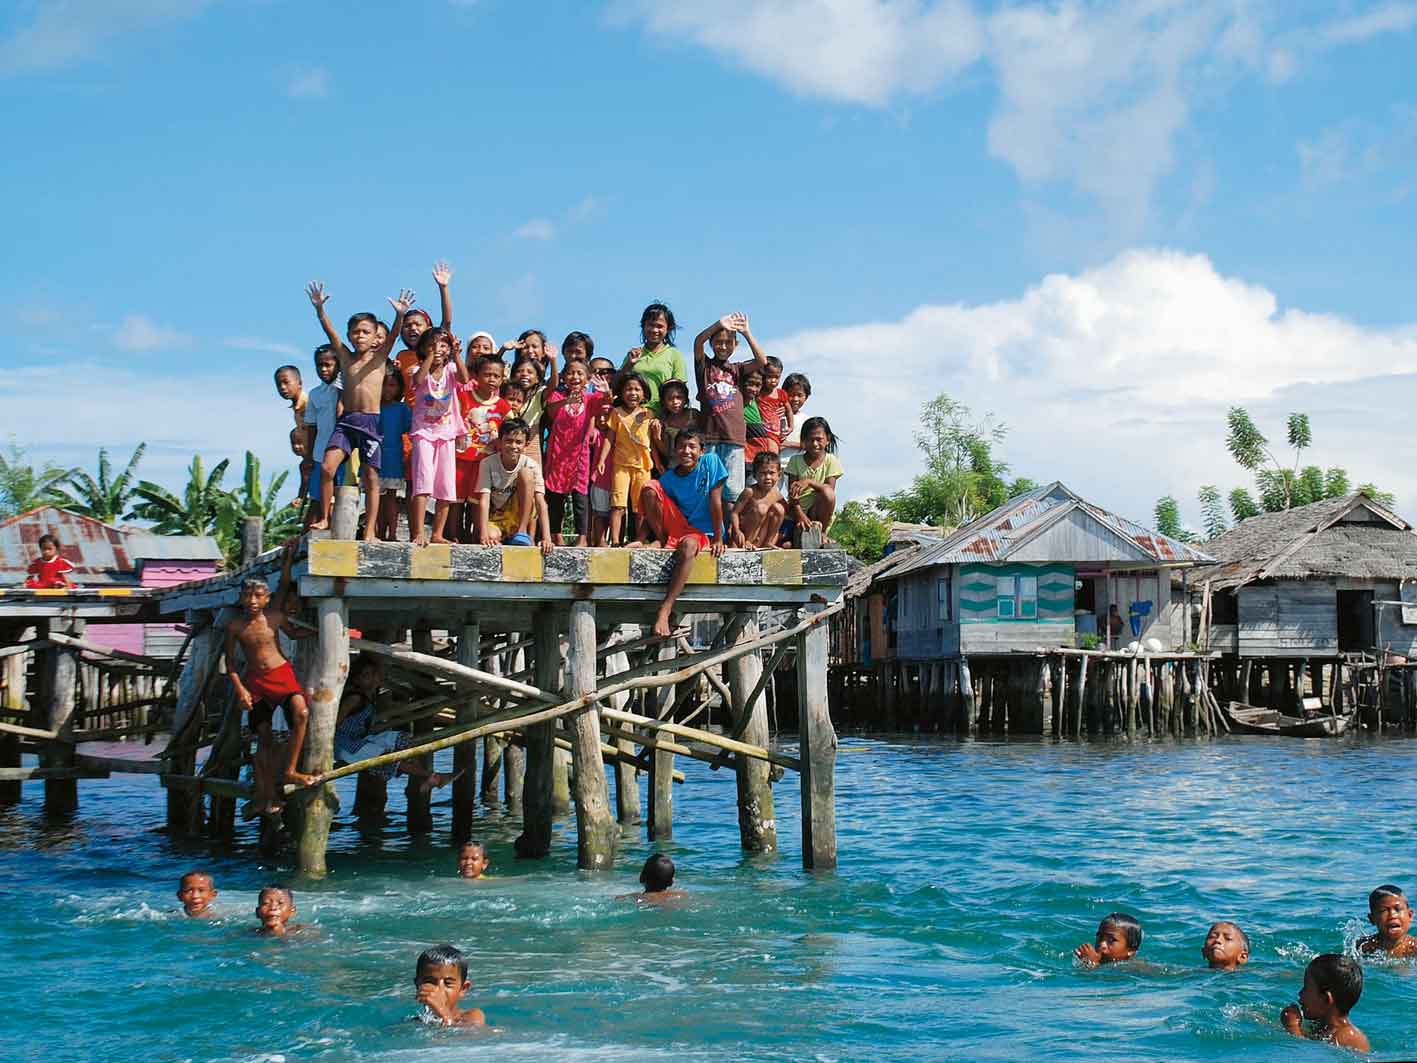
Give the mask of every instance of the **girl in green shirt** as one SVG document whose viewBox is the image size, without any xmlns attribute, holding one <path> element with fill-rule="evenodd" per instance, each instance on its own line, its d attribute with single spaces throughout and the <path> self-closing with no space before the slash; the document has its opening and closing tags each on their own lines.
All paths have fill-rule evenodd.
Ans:
<svg viewBox="0 0 1417 1063">
<path fill-rule="evenodd" d="M 660 386 L 670 379 L 688 380 L 687 368 L 683 353 L 672 345 L 677 329 L 673 313 L 665 303 L 655 302 L 644 308 L 640 323 L 642 346 L 630 349 L 621 367 L 621 372 L 633 371 L 643 379 L 647 391 L 646 404 L 657 415 L 662 412 L 660 405 Z"/>
</svg>

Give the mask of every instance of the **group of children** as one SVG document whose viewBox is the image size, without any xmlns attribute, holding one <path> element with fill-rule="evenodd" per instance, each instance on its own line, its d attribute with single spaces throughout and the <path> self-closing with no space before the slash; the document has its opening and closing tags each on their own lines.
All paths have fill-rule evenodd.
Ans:
<svg viewBox="0 0 1417 1063">
<path fill-rule="evenodd" d="M 467 976 L 468 965 L 463 952 L 446 943 L 423 951 L 416 961 L 414 978 L 415 1000 L 424 1010 L 424 1019 L 446 1025 L 481 1026 L 486 1024 L 485 1014 L 478 1008 L 463 1009 L 458 1005 L 471 986 Z M 255 912 L 258 936 L 283 937 L 300 932 L 305 927 L 291 922 L 297 911 L 293 891 L 280 885 L 268 885 L 259 890 Z M 684 891 L 674 888 L 675 867 L 670 857 L 658 852 L 647 859 L 638 877 L 644 891 L 623 896 L 655 904 L 670 903 L 685 896 Z M 217 915 L 213 907 L 219 893 L 211 873 L 194 869 L 181 876 L 176 894 L 187 918 L 211 918 Z M 472 839 L 460 846 L 457 865 L 459 878 L 477 880 L 485 878 L 490 862 L 485 844 Z"/>
<path fill-rule="evenodd" d="M 1325 952 L 1307 964 L 1298 1000 L 1282 1009 L 1279 1020 L 1285 1029 L 1296 1036 L 1326 1041 L 1363 1052 L 1369 1051 L 1369 1040 L 1348 1016 L 1362 994 L 1364 977 L 1361 965 L 1352 956 Z M 1356 943 L 1359 954 L 1383 954 L 1396 958 L 1417 958 L 1417 939 L 1410 935 L 1413 912 L 1403 889 L 1384 883 L 1369 894 L 1369 920 L 1376 932 Z M 1130 914 L 1117 912 L 1106 915 L 1099 925 L 1093 942 L 1079 945 L 1073 954 L 1087 966 L 1133 961 L 1142 946 L 1143 932 L 1140 922 Z M 1220 921 L 1210 926 L 1200 953 L 1212 970 L 1235 971 L 1249 962 L 1251 945 L 1245 932 L 1234 922 Z"/>
<path fill-rule="evenodd" d="M 302 460 L 301 504 L 308 502 L 307 528 L 329 527 L 334 491 L 352 454 L 366 498 L 364 539 L 394 539 L 404 512 L 413 542 L 557 546 L 676 545 L 687 535 L 702 548 L 765 548 L 790 544 L 795 527 L 828 528 L 836 507 L 836 482 L 843 472 L 826 419 L 800 417 L 812 387 L 803 373 L 783 374 L 782 362 L 762 351 L 743 313 L 728 314 L 709 324 L 694 339 L 692 365 L 674 345 L 678 325 L 670 307 L 656 301 L 640 314 L 641 344 L 629 350 L 618 369 L 581 330 L 567 333 L 559 352 L 537 328 L 499 346 L 488 332 L 475 332 L 465 345 L 452 331 L 451 269 L 441 262 L 432 271 L 440 293 L 441 321 L 437 327 L 407 289 L 389 300 L 395 317 L 389 326 L 367 311 L 350 316 L 342 338 L 326 314 L 327 293 L 318 281 L 306 289 L 326 338 L 313 357 L 320 384 L 305 392 L 298 367 L 282 366 L 275 374 L 276 389 L 294 412 L 291 448 Z M 752 358 L 733 360 L 741 336 Z M 690 405 L 692 379 L 700 408 Z"/>
</svg>

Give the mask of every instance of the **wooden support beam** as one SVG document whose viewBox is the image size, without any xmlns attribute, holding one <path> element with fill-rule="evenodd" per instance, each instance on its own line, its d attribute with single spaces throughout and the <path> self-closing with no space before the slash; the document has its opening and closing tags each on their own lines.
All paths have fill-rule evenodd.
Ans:
<svg viewBox="0 0 1417 1063">
<path fill-rule="evenodd" d="M 21 725 L 0 722 L 0 734 L 12 735 L 43 740 L 53 740 L 59 736 L 59 731 L 34 728 Z"/>
<path fill-rule="evenodd" d="M 500 695 L 543 704 L 556 704 L 560 698 L 536 687 L 492 673 L 441 658 L 431 653 L 405 649 L 365 639 L 350 639 L 351 648 L 364 653 L 373 653 L 397 662 L 406 669 L 428 673 L 452 680 L 460 685 L 482 687 L 496 692 Z M 431 651 L 431 636 L 427 649 Z"/>
<path fill-rule="evenodd" d="M 640 768 L 631 743 L 622 739 L 617 739 L 614 746 L 621 755 L 614 764 L 616 813 L 617 821 L 623 825 L 634 825 L 640 822 L 642 813 L 638 777 Z M 630 668 L 629 652 L 619 646 L 644 641 L 638 637 L 639 625 L 624 625 L 618 627 L 606 644 L 602 644 L 597 652 L 602 656 L 604 677 L 608 678 Z M 613 695 L 608 701 L 609 707 L 624 709 L 628 701 L 628 693 Z"/>
<path fill-rule="evenodd" d="M 736 776 L 738 816 L 742 849 L 749 852 L 771 852 L 777 849 L 777 833 L 770 767 L 766 762 L 739 754 Z M 725 668 L 732 699 L 730 703 L 735 721 L 735 734 L 740 734 L 747 744 L 765 747 L 769 740 L 766 704 L 762 696 L 763 663 L 757 653 L 749 653 L 727 662 Z M 741 627 L 737 642 L 752 642 L 759 636 L 756 622 L 749 621 Z"/>
<path fill-rule="evenodd" d="M 750 758 L 763 761 L 796 771 L 801 770 L 801 762 L 798 758 L 744 742 L 740 742 L 706 730 L 683 724 L 659 720 L 631 712 L 602 708 L 601 713 L 604 718 L 613 722 L 626 724 L 656 733 L 661 732 L 692 740 L 715 749 L 726 750 Z"/>
<path fill-rule="evenodd" d="M 74 766 L 62 767 L 8 767 L 0 768 L 0 782 L 11 783 L 20 783 L 30 781 L 43 781 L 47 784 L 58 782 L 68 782 L 75 783 L 81 779 L 100 779 L 109 777 L 108 772 L 92 770 Z"/>
<path fill-rule="evenodd" d="M 75 636 L 56 631 L 50 633 L 49 640 L 55 644 L 82 651 L 88 654 L 139 664 L 160 672 L 168 665 L 168 661 L 107 647 Z"/>
<path fill-rule="evenodd" d="M 518 745 L 509 744 L 504 748 L 503 759 L 504 803 L 508 814 L 518 816 L 522 815 L 526 758 L 525 748 Z M 522 650 L 499 653 L 503 673 L 516 667 L 523 661 L 525 656 Z M 555 797 L 557 778 L 555 754 L 553 750 L 553 802 Z M 568 799 L 564 807 L 569 808 Z M 506 704 L 506 698 L 501 703 Z"/>
<path fill-rule="evenodd" d="M 5 648 L 10 651 L 3 660 L 3 677 L 4 683 L 2 708 L 7 715 L 24 717 L 27 710 L 27 655 L 31 648 L 38 640 L 31 637 L 24 645 Z M 20 736 L 12 732 L 7 734 L 0 733 L 0 769 L 18 769 L 21 763 Z M 0 781 L 0 806 L 17 804 L 22 798 L 20 781 Z"/>
<path fill-rule="evenodd" d="M 309 700 L 309 721 L 301 763 L 302 771 L 314 774 L 328 773 L 333 765 L 335 720 L 349 669 L 348 607 L 343 598 L 325 598 L 316 602 L 318 633 L 315 667 L 307 685 Z M 297 846 L 299 867 L 307 876 L 322 877 L 326 872 L 326 853 L 330 826 L 338 804 L 333 787 L 327 783 L 318 785 L 303 809 Z"/>
<path fill-rule="evenodd" d="M 801 758 L 801 822 L 803 867 L 810 870 L 832 870 L 837 864 L 834 779 L 837 738 L 830 718 L 827 687 L 829 648 L 829 629 L 822 624 L 805 629 L 798 637 L 797 661 L 798 712 Z"/>
<path fill-rule="evenodd" d="M 40 766 L 54 771 L 45 778 L 45 808 L 47 812 L 69 813 L 78 807 L 77 776 L 64 774 L 64 770 L 74 768 L 74 746 L 72 740 L 72 716 L 76 709 L 77 655 L 74 651 L 56 644 L 43 651 L 44 691 L 47 707 L 46 726 L 55 735 L 40 751 Z M 57 629 L 57 622 L 49 621 L 45 634 L 54 644 L 65 635 Z M 84 620 L 74 620 L 71 629 L 72 635 L 82 635 Z"/>
<path fill-rule="evenodd" d="M 75 758 L 77 767 L 94 772 L 128 774 L 162 774 L 165 769 L 161 762 L 153 760 L 139 760 L 128 758 L 107 757 L 78 753 Z"/>
<path fill-rule="evenodd" d="M 673 804 L 672 779 L 675 751 L 664 745 L 656 745 L 650 752 L 651 768 L 648 786 L 649 798 L 649 816 L 646 833 L 651 841 L 666 841 L 673 837 Z M 668 718 L 676 709 L 678 698 L 675 685 L 670 684 L 645 696 L 658 698 L 653 710 L 657 718 Z M 659 657 L 671 661 L 676 658 L 675 643 L 665 643 L 658 651 Z M 692 695 L 691 683 L 686 683 L 682 694 L 686 698 Z"/>
<path fill-rule="evenodd" d="M 549 852 L 553 828 L 553 781 L 556 753 L 555 719 L 525 728 L 526 764 L 523 793 L 523 831 L 516 843 L 516 852 L 522 857 L 541 858 Z M 543 689 L 555 688 L 560 680 L 561 665 L 560 630 L 564 614 L 554 606 L 540 608 L 534 618 L 534 666 L 537 685 Z"/>
<path fill-rule="evenodd" d="M 406 827 L 411 836 L 430 833 L 432 829 L 431 792 L 423 783 L 423 779 L 418 775 L 409 774 L 406 779 L 405 791 L 406 801 Z M 414 653 L 420 658 L 442 661 L 432 655 L 432 632 L 427 626 L 413 628 L 411 636 Z M 433 721 L 424 719 L 413 726 L 415 734 L 429 734 L 433 728 Z M 431 772 L 433 767 L 432 756 L 418 757 L 422 773 Z"/>
<path fill-rule="evenodd" d="M 609 870 L 613 865 L 618 838 L 618 828 L 610 812 L 606 777 L 600 754 L 600 718 L 595 703 L 591 702 L 567 715 L 566 724 L 573 747 L 574 783 L 578 836 L 578 867 L 584 870 Z M 570 608 L 566 673 L 567 685 L 566 694 L 573 698 L 593 696 L 596 685 L 596 655 L 595 605 L 590 601 L 574 601 Z"/>
<path fill-rule="evenodd" d="M 451 841 L 454 846 L 459 846 L 471 838 L 475 799 L 478 786 L 476 748 L 475 743 L 465 743 L 455 748 L 454 759 L 454 772 L 459 774 L 452 784 L 452 826 Z M 473 622 L 464 625 L 458 637 L 457 650 L 457 663 L 465 667 L 476 669 L 480 662 L 481 633 L 479 623 Z M 472 700 L 464 698 L 459 703 L 456 719 L 460 723 L 471 723 L 475 717 L 476 707 Z"/>
</svg>

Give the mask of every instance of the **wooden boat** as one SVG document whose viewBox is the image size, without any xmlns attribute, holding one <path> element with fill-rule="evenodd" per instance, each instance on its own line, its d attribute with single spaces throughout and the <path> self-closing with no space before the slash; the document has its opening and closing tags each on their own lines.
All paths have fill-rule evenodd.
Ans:
<svg viewBox="0 0 1417 1063">
<path fill-rule="evenodd" d="M 1304 717 L 1289 716 L 1273 709 L 1263 708 L 1232 701 L 1227 705 L 1226 714 L 1233 732 L 1245 734 L 1279 735 L 1293 737 L 1335 737 L 1343 735 L 1354 719 L 1353 714 Z"/>
</svg>

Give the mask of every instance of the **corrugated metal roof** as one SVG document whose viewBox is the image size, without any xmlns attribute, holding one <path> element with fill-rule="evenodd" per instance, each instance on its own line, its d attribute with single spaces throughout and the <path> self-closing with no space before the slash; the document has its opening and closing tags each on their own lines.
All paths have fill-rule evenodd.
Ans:
<svg viewBox="0 0 1417 1063">
<path fill-rule="evenodd" d="M 1149 558 L 1160 564 L 1197 564 L 1213 561 L 1211 557 L 1192 546 L 1169 538 L 1082 499 L 1058 481 L 1013 498 L 995 510 L 962 527 L 943 541 L 935 544 L 923 544 L 912 553 L 908 563 L 890 570 L 889 575 L 894 576 L 942 564 L 1006 561 L 1014 549 L 1069 512 L 1081 511 L 1134 545 Z"/>
<path fill-rule="evenodd" d="M 97 520 L 53 506 L 44 506 L 0 522 L 0 585 L 22 585 L 29 564 L 39 556 L 38 539 L 45 534 L 52 534 L 59 541 L 61 554 L 75 566 L 74 582 L 84 585 L 134 585 L 138 582 L 136 571 L 139 561 L 174 557 L 184 560 L 211 560 L 221 558 L 221 553 L 214 540 L 207 538 L 155 535 L 150 532 L 114 527 Z"/>
</svg>

